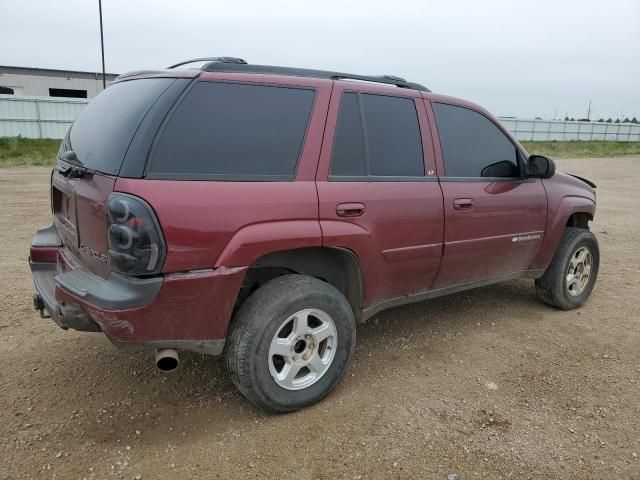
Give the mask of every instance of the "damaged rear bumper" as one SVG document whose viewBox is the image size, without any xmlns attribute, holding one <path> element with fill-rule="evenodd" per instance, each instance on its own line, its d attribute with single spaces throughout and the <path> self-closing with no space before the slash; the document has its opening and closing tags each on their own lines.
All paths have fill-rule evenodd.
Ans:
<svg viewBox="0 0 640 480">
<path fill-rule="evenodd" d="M 118 347 L 176 348 L 217 355 L 223 350 L 232 310 L 246 270 L 245 267 L 209 269 L 195 272 L 173 273 L 147 278 L 133 277 L 112 273 L 105 279 L 82 268 L 75 268 L 67 258 L 54 226 L 36 232 L 31 247 L 29 260 L 36 291 L 34 306 L 44 308 L 54 322 L 62 328 L 83 331 L 102 332 Z"/>
</svg>

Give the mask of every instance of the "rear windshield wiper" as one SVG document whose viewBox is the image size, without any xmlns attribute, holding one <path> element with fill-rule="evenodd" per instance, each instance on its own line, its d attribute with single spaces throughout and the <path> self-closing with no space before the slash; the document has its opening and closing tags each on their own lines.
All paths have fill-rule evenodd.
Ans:
<svg viewBox="0 0 640 480">
<path fill-rule="evenodd" d="M 56 165 L 55 170 L 62 174 L 63 176 L 73 178 L 79 178 L 83 176 L 88 170 L 77 157 L 76 153 L 72 150 L 68 150 L 63 152 L 58 157 L 66 162 L 73 164 L 67 167 Z"/>
</svg>

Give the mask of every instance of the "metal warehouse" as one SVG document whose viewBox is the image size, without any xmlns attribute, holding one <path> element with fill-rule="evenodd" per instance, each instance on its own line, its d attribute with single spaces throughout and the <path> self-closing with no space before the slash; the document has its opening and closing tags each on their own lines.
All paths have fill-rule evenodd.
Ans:
<svg viewBox="0 0 640 480">
<path fill-rule="evenodd" d="M 102 73 L 64 70 L 34 68 L 10 66 L 0 66 L 0 94 L 6 94 L 20 96 L 39 96 L 77 98 L 93 98 L 103 89 Z M 104 76 L 108 83 L 114 80 L 118 74 L 108 74 Z"/>
</svg>

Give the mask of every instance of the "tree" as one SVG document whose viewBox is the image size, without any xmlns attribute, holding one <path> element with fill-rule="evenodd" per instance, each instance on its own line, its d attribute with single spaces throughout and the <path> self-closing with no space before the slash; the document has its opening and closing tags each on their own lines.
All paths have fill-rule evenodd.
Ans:
<svg viewBox="0 0 640 480">
<path fill-rule="evenodd" d="M 575 117 L 574 119 L 573 117 L 568 120 L 570 121 L 575 121 Z"/>
<path fill-rule="evenodd" d="M 601 123 L 605 121 L 603 118 L 599 118 L 597 121 L 597 122 L 601 122 Z"/>
<path fill-rule="evenodd" d="M 565 116 L 564 121 L 569 121 L 570 120 L 568 116 Z"/>
<path fill-rule="evenodd" d="M 617 118 L 614 123 L 618 123 L 619 124 L 620 123 L 620 119 L 618 118 Z"/>
<path fill-rule="evenodd" d="M 629 118 L 627 117 L 626 116 L 622 123 L 629 123 L 631 122 Z"/>
<path fill-rule="evenodd" d="M 634 116 L 631 120 L 631 123 L 637 124 L 639 123 L 638 119 Z"/>
<path fill-rule="evenodd" d="M 613 121 L 611 117 L 610 117 L 605 121 L 608 123 L 612 123 Z"/>
</svg>

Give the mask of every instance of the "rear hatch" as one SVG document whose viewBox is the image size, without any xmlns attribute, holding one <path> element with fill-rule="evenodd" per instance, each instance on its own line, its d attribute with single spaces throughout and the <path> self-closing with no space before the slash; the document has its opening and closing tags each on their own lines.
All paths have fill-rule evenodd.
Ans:
<svg viewBox="0 0 640 480">
<path fill-rule="evenodd" d="M 179 94 L 189 82 L 188 78 L 155 78 L 139 78 L 115 83 L 99 94 L 77 118 L 61 145 L 56 166 L 52 174 L 51 198 L 54 221 L 62 240 L 67 260 L 75 267 L 83 267 L 106 279 L 110 271 L 108 263 L 107 201 L 114 188 L 118 176 L 125 170 L 129 177 L 142 177 L 146 154 L 161 120 Z M 148 137 L 139 141 L 140 136 Z"/>
</svg>

